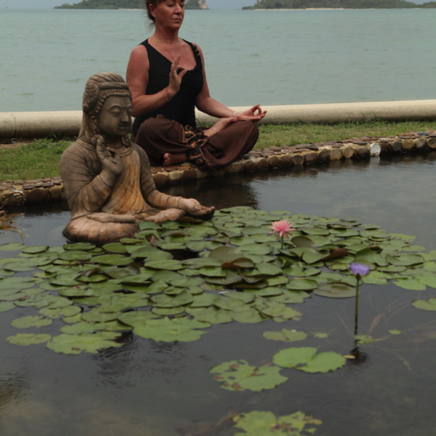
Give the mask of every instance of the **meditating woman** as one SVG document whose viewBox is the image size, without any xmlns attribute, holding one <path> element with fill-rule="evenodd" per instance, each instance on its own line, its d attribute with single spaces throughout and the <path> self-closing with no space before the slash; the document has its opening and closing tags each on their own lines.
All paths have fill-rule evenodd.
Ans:
<svg viewBox="0 0 436 436">
<path fill-rule="evenodd" d="M 226 166 L 252 149 L 259 135 L 256 123 L 266 115 L 259 105 L 238 113 L 233 111 L 210 96 L 205 72 L 203 54 L 197 45 L 181 39 L 178 34 L 184 19 L 184 0 L 144 0 L 148 15 L 156 27 L 152 36 L 133 49 L 128 65 L 126 79 L 132 93 L 132 115 L 136 117 L 133 127 L 133 140 L 147 152 L 152 165 L 174 165 L 188 160 L 201 168 L 215 170 Z M 195 107 L 209 115 L 219 118 L 218 122 L 209 129 L 196 129 Z"/>
<path fill-rule="evenodd" d="M 153 221 L 159 223 L 168 220 L 177 220 L 186 214 L 207 220 L 213 216 L 214 208 L 202 206 L 197 200 L 171 196 L 160 192 L 156 188 L 152 175 L 148 158 L 143 149 L 131 142 L 128 136 L 131 130 L 131 96 L 128 86 L 122 77 L 113 73 L 100 73 L 92 76 L 87 82 L 83 100 L 83 118 L 82 127 L 76 142 L 70 145 L 61 156 L 60 170 L 71 215 L 71 220 L 62 233 L 69 240 L 74 242 L 85 241 L 102 244 L 133 236 L 139 231 L 138 221 Z"/>
</svg>

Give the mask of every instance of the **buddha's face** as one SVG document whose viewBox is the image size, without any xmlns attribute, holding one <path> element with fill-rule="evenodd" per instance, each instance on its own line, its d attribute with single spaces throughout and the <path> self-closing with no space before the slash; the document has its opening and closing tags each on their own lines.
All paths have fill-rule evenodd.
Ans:
<svg viewBox="0 0 436 436">
<path fill-rule="evenodd" d="M 102 135 L 111 138 L 122 137 L 131 132 L 131 111 L 132 107 L 131 102 L 131 98 L 127 96 L 113 96 L 106 99 L 99 114 L 95 117 L 93 117 L 93 122 L 95 122 L 98 129 Z"/>
</svg>

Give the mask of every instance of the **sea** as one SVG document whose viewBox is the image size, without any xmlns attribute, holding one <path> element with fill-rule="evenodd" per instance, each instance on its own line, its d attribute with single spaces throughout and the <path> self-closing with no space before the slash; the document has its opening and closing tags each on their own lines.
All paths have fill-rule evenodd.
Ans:
<svg viewBox="0 0 436 436">
<path fill-rule="evenodd" d="M 200 45 L 204 53 L 209 88 L 212 96 L 228 106 L 272 105 L 436 99 L 436 59 L 435 52 L 436 30 L 436 9 L 407 9 L 367 10 L 272 10 L 254 11 L 230 10 L 187 11 L 180 36 Z M 85 82 L 92 74 L 105 71 L 115 72 L 124 76 L 131 49 L 154 33 L 143 10 L 98 10 L 12 9 L 2 8 L 0 14 L 0 112 L 80 110 Z"/>
</svg>

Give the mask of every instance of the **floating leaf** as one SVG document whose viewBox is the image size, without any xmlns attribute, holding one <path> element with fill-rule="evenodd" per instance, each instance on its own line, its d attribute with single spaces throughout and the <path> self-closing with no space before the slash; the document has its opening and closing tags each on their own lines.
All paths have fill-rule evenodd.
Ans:
<svg viewBox="0 0 436 436">
<path fill-rule="evenodd" d="M 247 309 L 241 311 L 235 312 L 232 313 L 232 319 L 240 323 L 249 323 L 247 324 L 259 323 L 264 321 L 267 319 L 263 315 L 256 310 L 252 308 L 245 308 Z"/>
<path fill-rule="evenodd" d="M 192 314 L 193 317 L 199 321 L 208 322 L 212 324 L 217 324 L 228 323 L 233 321 L 232 312 L 214 307 L 209 307 L 205 309 L 186 309 L 187 313 Z"/>
<path fill-rule="evenodd" d="M 342 284 L 336 284 L 332 283 L 330 284 L 326 284 L 322 285 L 317 289 L 312 292 L 317 295 L 322 297 L 335 298 L 350 298 L 356 296 L 356 288 L 348 285 Z"/>
<path fill-rule="evenodd" d="M 96 256 L 92 258 L 93 262 L 96 263 L 107 265 L 118 266 L 122 266 L 130 264 L 133 260 L 129 257 L 124 256 L 119 254 L 104 254 L 106 255 Z"/>
<path fill-rule="evenodd" d="M 276 365 L 287 368 L 290 368 L 305 364 L 311 360 L 317 354 L 317 349 L 313 347 L 302 347 L 298 348 L 292 348 L 284 349 L 280 351 L 273 356 L 273 361 Z"/>
<path fill-rule="evenodd" d="M 263 335 L 266 339 L 273 340 L 277 341 L 292 342 L 300 341 L 306 339 L 307 335 L 307 333 L 301 331 L 282 329 L 282 331 L 280 332 L 264 332 Z"/>
<path fill-rule="evenodd" d="M 24 248 L 24 244 L 22 243 L 10 243 L 8 244 L 0 245 L 0 251 L 19 251 L 23 249 Z"/>
<path fill-rule="evenodd" d="M 57 308 L 53 308 L 47 307 L 40 310 L 40 313 L 45 316 L 55 319 L 63 317 L 70 317 L 76 315 L 81 312 L 81 311 L 80 307 L 76 306 L 66 306 L 68 307 Z"/>
<path fill-rule="evenodd" d="M 296 278 L 298 279 L 291 280 L 285 287 L 291 290 L 302 291 L 306 291 L 316 289 L 318 286 L 318 282 L 314 280 L 310 279 L 302 279 Z"/>
<path fill-rule="evenodd" d="M 402 255 L 394 256 L 388 255 L 387 254 L 386 259 L 390 264 L 395 265 L 400 265 L 409 266 L 416 265 L 424 263 L 424 259 L 421 255 L 415 254 L 405 254 L 407 255 Z"/>
<path fill-rule="evenodd" d="M 233 419 L 235 422 L 235 427 L 242 429 L 245 433 L 236 433 L 236 436 L 250 435 L 255 436 L 259 436 L 276 434 L 294 436 L 301 436 L 308 433 L 315 433 L 316 428 L 305 426 L 312 425 L 319 425 L 323 422 L 310 416 L 306 416 L 303 412 L 297 412 L 289 416 L 277 417 L 271 412 L 252 411 L 252 412 L 238 415 Z"/>
<path fill-rule="evenodd" d="M 184 268 L 180 261 L 179 261 L 171 259 L 166 260 L 164 259 L 162 260 L 154 260 L 146 262 L 144 266 L 147 268 L 150 268 L 159 270 L 163 270 L 176 271 Z"/>
<path fill-rule="evenodd" d="M 50 325 L 52 323 L 52 319 L 48 319 L 43 317 L 44 316 L 27 316 L 25 317 L 19 318 L 12 321 L 11 323 L 12 327 L 21 328 L 42 327 Z"/>
<path fill-rule="evenodd" d="M 335 370 L 345 365 L 346 359 L 338 353 L 330 352 L 325 352 L 317 354 L 316 348 L 310 347 L 302 347 L 300 348 L 289 348 L 280 351 L 273 356 L 273 362 L 278 365 L 289 368 L 292 367 L 296 369 L 311 373 L 323 372 L 327 372 Z"/>
<path fill-rule="evenodd" d="M 0 313 L 3 312 L 5 312 L 13 309 L 17 306 L 14 305 L 14 303 L 6 301 L 0 301 Z"/>
<path fill-rule="evenodd" d="M 188 292 L 184 290 L 176 296 L 162 295 L 158 295 L 151 297 L 152 301 L 157 307 L 166 308 L 171 308 L 188 305 L 194 301 L 194 297 Z"/>
<path fill-rule="evenodd" d="M 93 334 L 81 334 L 77 335 L 71 334 L 63 334 L 51 338 L 47 343 L 47 348 L 48 348 L 58 353 L 69 354 L 78 354 L 85 352 L 96 354 L 99 351 L 107 348 L 123 346 L 114 340 L 121 336 L 117 333 L 107 332 L 98 332 Z"/>
<path fill-rule="evenodd" d="M 428 311 L 436 311 L 436 298 L 428 298 L 427 301 L 423 300 L 415 300 L 411 303 L 415 308 Z"/>
<path fill-rule="evenodd" d="M 92 254 L 87 251 L 77 251 L 69 250 L 59 255 L 59 259 L 69 261 L 86 261 L 91 259 L 92 258 Z"/>
<path fill-rule="evenodd" d="M 405 276 L 403 277 L 398 277 L 396 281 L 392 282 L 399 287 L 410 290 L 421 291 L 427 290 L 426 289 L 426 285 L 420 282 L 414 278 L 412 277 Z"/>
<path fill-rule="evenodd" d="M 26 247 L 22 249 L 22 253 L 31 254 L 38 254 L 46 251 L 50 248 L 47 246 L 33 246 L 31 247 Z"/>
<path fill-rule="evenodd" d="M 96 248 L 95 245 L 92 244 L 88 242 L 79 242 L 77 243 L 70 243 L 63 246 L 64 251 L 65 250 L 82 251 L 88 251 L 92 250 Z"/>
<path fill-rule="evenodd" d="M 164 319 L 149 320 L 144 323 L 134 327 L 134 332 L 139 336 L 148 339 L 152 339 L 156 341 L 169 342 L 177 341 L 184 342 L 189 342 L 199 340 L 206 332 L 198 329 L 210 327 L 210 324 L 200 322 L 186 318 L 175 319 L 163 318 Z"/>
<path fill-rule="evenodd" d="M 235 391 L 249 390 L 257 392 L 267 389 L 271 389 L 284 382 L 288 379 L 279 373 L 280 368 L 273 366 L 265 366 L 257 367 L 251 366 L 244 360 L 240 360 L 223 363 L 212 368 L 209 373 L 215 374 L 213 378 L 221 383 L 221 388 L 228 390 Z"/>
<path fill-rule="evenodd" d="M 22 345 L 24 346 L 38 344 L 48 341 L 51 337 L 51 335 L 47 334 L 18 334 L 16 335 L 7 337 L 8 342 L 15 345 Z"/>
<path fill-rule="evenodd" d="M 151 319 L 158 319 L 159 316 L 149 311 L 134 311 L 132 312 L 127 312 L 119 314 L 117 319 L 123 323 L 132 327 L 142 324 Z"/>
<path fill-rule="evenodd" d="M 360 345 L 369 344 L 377 341 L 370 335 L 355 335 L 355 339 L 356 339 L 358 344 Z"/>
</svg>

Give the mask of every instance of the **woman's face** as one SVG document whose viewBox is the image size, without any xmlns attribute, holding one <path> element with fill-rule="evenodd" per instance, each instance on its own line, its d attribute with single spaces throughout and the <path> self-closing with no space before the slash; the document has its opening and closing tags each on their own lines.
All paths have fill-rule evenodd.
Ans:
<svg viewBox="0 0 436 436">
<path fill-rule="evenodd" d="M 150 11 L 153 16 L 154 14 L 156 26 L 161 26 L 173 28 L 180 28 L 183 22 L 185 9 L 184 7 L 185 0 L 164 0 L 156 4 L 158 6 L 150 5 Z"/>
</svg>

